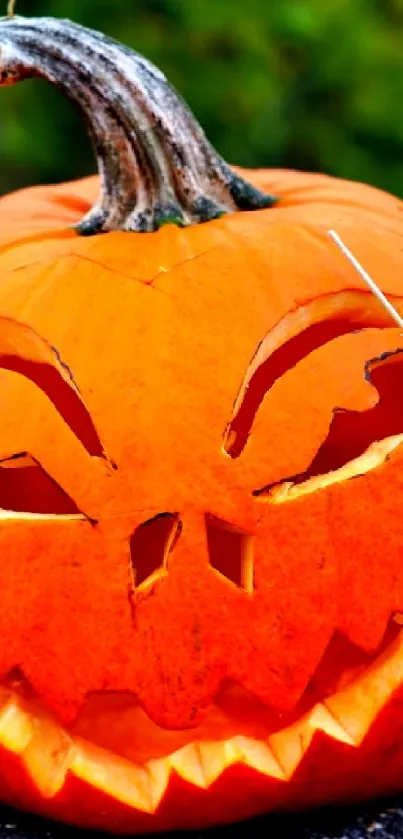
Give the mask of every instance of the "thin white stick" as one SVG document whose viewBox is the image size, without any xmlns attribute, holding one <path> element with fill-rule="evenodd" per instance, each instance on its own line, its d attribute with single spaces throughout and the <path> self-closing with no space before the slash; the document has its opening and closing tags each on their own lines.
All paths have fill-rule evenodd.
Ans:
<svg viewBox="0 0 403 839">
<path fill-rule="evenodd" d="M 399 327 L 403 329 L 403 319 L 385 296 L 379 287 L 369 275 L 363 267 L 334 230 L 330 230 L 329 235 L 342 252 L 360 275 L 371 291 L 380 302 Z"/>
</svg>

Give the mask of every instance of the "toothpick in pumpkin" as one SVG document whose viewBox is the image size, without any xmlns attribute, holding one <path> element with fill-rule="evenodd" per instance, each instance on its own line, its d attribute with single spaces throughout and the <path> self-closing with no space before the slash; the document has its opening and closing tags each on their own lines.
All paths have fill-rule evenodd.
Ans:
<svg viewBox="0 0 403 839">
<path fill-rule="evenodd" d="M 403 319 L 383 293 L 379 287 L 366 271 L 358 260 L 344 243 L 336 231 L 330 230 L 328 234 L 357 271 L 369 288 L 399 327 L 403 329 Z"/>
</svg>

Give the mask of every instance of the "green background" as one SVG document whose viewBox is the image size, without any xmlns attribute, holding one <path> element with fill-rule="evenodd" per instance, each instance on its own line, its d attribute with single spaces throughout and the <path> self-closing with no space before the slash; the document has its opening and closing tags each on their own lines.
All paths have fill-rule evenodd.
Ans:
<svg viewBox="0 0 403 839">
<path fill-rule="evenodd" d="M 17 0 L 19 14 L 63 16 L 104 31 L 134 47 L 160 66 L 189 103 L 215 146 L 230 162 L 253 167 L 285 167 L 317 170 L 374 184 L 403 197 L 403 0 Z M 94 160 L 87 136 L 72 106 L 46 82 L 32 79 L 14 87 L 0 89 L 0 194 L 25 185 L 75 178 L 94 171 Z"/>
</svg>

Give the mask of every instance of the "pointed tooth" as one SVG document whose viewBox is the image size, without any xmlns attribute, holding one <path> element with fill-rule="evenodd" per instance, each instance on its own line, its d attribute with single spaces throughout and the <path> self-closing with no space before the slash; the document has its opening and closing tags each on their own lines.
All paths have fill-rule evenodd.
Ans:
<svg viewBox="0 0 403 839">
<path fill-rule="evenodd" d="M 204 741 L 197 744 L 199 756 L 207 786 L 209 786 L 216 781 L 219 776 L 230 766 L 240 760 L 240 753 L 230 741 Z"/>
<path fill-rule="evenodd" d="M 162 800 L 166 792 L 169 782 L 171 771 L 171 769 L 166 759 L 162 758 L 163 759 L 152 760 L 147 763 L 145 768 L 148 773 L 150 780 L 150 794 L 152 802 L 152 807 L 151 812 L 155 812 Z"/>
<path fill-rule="evenodd" d="M 15 696 L 10 696 L 3 707 L 0 712 L 0 744 L 8 750 L 16 754 L 21 754 L 27 747 L 34 733 L 34 718 L 22 708 L 18 700 Z"/>
<path fill-rule="evenodd" d="M 275 733 L 268 738 L 269 745 L 273 752 L 276 759 L 283 770 L 286 778 L 288 779 L 292 776 L 308 749 L 312 740 L 314 732 L 309 723 L 309 717 L 306 715 L 297 722 L 282 730 Z"/>
<path fill-rule="evenodd" d="M 108 795 L 135 809 L 148 813 L 153 812 L 153 803 L 150 792 L 150 777 L 145 769 L 123 758 L 118 757 L 79 738 L 76 738 L 73 757 L 70 769 L 73 774 L 88 784 L 104 792 Z"/>
<path fill-rule="evenodd" d="M 232 741 L 241 754 L 243 762 L 260 773 L 281 780 L 286 780 L 286 776 L 284 771 L 275 757 L 274 753 L 267 743 L 247 737 L 241 736 L 236 736 Z"/>
<path fill-rule="evenodd" d="M 359 746 L 369 730 L 378 713 L 386 703 L 387 700 L 378 704 L 372 700 L 371 695 L 363 696 L 358 696 L 356 691 L 349 695 L 345 693 L 336 694 L 325 700 L 323 704 L 339 725 L 346 733 L 354 746 Z"/>
<path fill-rule="evenodd" d="M 227 763 L 228 766 L 232 765 L 242 760 L 242 756 L 240 750 L 235 741 L 235 738 L 233 738 L 223 742 L 224 750 Z"/>
<path fill-rule="evenodd" d="M 310 724 L 313 729 L 320 730 L 322 731 L 330 737 L 351 746 L 357 745 L 351 736 L 343 727 L 326 706 L 322 704 L 317 704 L 311 713 L 310 718 Z"/>
<path fill-rule="evenodd" d="M 172 767 L 180 777 L 196 786 L 203 788 L 207 788 L 208 784 L 203 769 L 199 753 L 194 743 L 187 745 L 176 752 L 169 757 L 169 761 Z"/>
<path fill-rule="evenodd" d="M 360 674 L 348 685 L 343 689 L 329 697 L 323 703 L 338 722 L 348 733 L 356 746 L 361 743 L 375 719 L 394 693 L 403 684 L 403 631 L 399 635 L 383 654 L 370 665 L 367 670 Z"/>
<path fill-rule="evenodd" d="M 63 787 L 70 764 L 73 758 L 73 742 L 66 732 L 54 721 L 50 718 L 35 719 L 35 731 L 29 743 L 22 753 L 22 759 L 25 766 L 34 783 L 40 791 L 43 797 L 50 798 L 56 795 Z"/>
</svg>

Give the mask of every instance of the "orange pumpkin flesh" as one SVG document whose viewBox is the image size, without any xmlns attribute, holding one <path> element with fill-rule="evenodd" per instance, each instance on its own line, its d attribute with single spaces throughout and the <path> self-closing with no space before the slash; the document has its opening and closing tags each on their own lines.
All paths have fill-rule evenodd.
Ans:
<svg viewBox="0 0 403 839">
<path fill-rule="evenodd" d="M 92 207 L 98 188 L 98 179 L 25 191 L 0 199 L 0 391 L 8 407 L 0 417 L 0 541 L 3 575 L 0 621 L 0 799 L 75 824 L 127 832 L 210 825 L 270 810 L 364 797 L 401 788 L 403 668 L 401 537 L 403 336 L 328 238 L 327 230 L 336 228 L 402 314 L 402 202 L 377 190 L 317 175 L 275 171 L 243 174 L 261 191 L 281 197 L 275 208 L 233 214 L 187 229 L 165 226 L 155 233 L 116 232 L 84 239 L 68 228 Z"/>
</svg>

